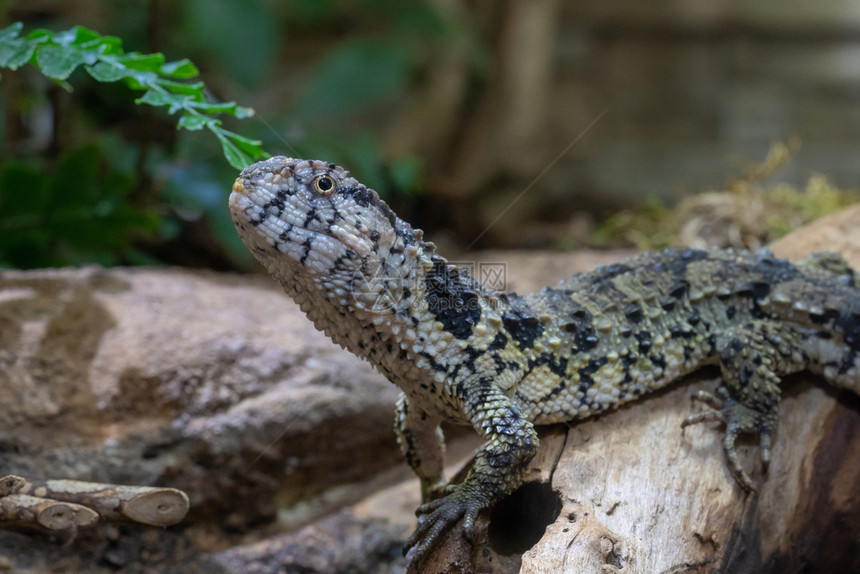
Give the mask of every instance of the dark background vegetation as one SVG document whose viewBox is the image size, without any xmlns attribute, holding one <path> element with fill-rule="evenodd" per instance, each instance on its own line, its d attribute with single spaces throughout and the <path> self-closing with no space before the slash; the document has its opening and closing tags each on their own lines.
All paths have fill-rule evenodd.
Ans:
<svg viewBox="0 0 860 574">
<path fill-rule="evenodd" d="M 572 248 L 589 243 L 596 224 L 615 210 L 653 200 L 670 203 L 682 194 L 717 188 L 751 162 L 762 160 L 775 142 L 797 137 L 802 143 L 789 165 L 773 176 L 802 188 L 813 173 L 822 172 L 839 188 L 859 187 L 860 171 L 860 1 L 790 3 L 774 0 L 601 1 L 311 0 L 0 0 L 0 27 L 23 20 L 26 32 L 38 26 L 58 31 L 79 24 L 123 39 L 126 51 L 163 52 L 169 60 L 191 58 L 214 98 L 255 108 L 256 118 L 226 123 L 241 135 L 261 139 L 269 153 L 326 159 L 342 164 L 393 204 L 397 212 L 449 248 L 500 247 Z M 75 264 L 172 264 L 228 270 L 253 268 L 229 221 L 225 200 L 236 173 L 223 159 L 217 141 L 207 133 L 176 131 L 174 117 L 134 104 L 135 95 L 121 85 L 97 84 L 81 71 L 70 77 L 71 93 L 27 67 L 0 76 L 0 266 L 33 267 Z"/>
</svg>

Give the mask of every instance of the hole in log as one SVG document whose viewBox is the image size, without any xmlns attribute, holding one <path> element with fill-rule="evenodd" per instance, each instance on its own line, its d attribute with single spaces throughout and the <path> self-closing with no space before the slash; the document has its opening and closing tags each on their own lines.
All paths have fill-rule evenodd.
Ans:
<svg viewBox="0 0 860 574">
<path fill-rule="evenodd" d="M 528 482 L 499 502 L 492 511 L 488 530 L 489 544 L 495 551 L 502 555 L 521 554 L 536 544 L 543 535 L 548 525 L 554 522 L 559 515 L 562 507 L 561 499 L 548 483 Z"/>
</svg>

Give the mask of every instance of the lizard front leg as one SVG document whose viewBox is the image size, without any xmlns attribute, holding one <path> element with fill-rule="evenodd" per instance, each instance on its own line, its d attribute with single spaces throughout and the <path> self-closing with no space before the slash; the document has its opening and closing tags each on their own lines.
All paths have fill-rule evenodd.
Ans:
<svg viewBox="0 0 860 574">
<path fill-rule="evenodd" d="M 410 403 L 406 394 L 401 393 L 397 402 L 395 412 L 395 432 L 398 443 L 410 466 L 419 478 L 421 483 L 422 502 L 426 503 L 442 494 L 446 485 L 443 473 L 445 443 L 438 419 L 429 416 L 426 412 Z"/>
<path fill-rule="evenodd" d="M 464 396 L 460 397 L 463 410 L 476 430 L 486 441 L 476 456 L 473 464 L 464 481 L 460 484 L 448 486 L 446 495 L 442 498 L 422 505 L 416 512 L 421 518 L 415 532 L 406 543 L 405 547 L 411 560 L 417 560 L 433 546 L 441 534 L 462 518 L 467 539 L 472 539 L 474 522 L 480 510 L 492 505 L 505 495 L 516 489 L 522 482 L 523 472 L 536 452 L 539 440 L 533 426 L 521 413 L 511 400 L 488 380 L 479 379 L 461 386 Z"/>
</svg>

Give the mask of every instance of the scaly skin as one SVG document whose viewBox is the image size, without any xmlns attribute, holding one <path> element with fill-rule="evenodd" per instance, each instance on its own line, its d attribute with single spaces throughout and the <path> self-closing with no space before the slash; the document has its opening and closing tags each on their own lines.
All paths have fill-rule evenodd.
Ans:
<svg viewBox="0 0 860 574">
<path fill-rule="evenodd" d="M 716 397 L 701 392 L 698 397 L 711 409 L 688 418 L 683 425 L 718 420 L 726 424 L 724 451 L 729 469 L 743 488 L 753 490 L 753 482 L 739 463 L 734 443 L 740 433 L 758 433 L 765 470 L 775 429 L 781 376 L 808 368 L 831 382 L 860 394 L 860 294 L 854 285 L 854 273 L 837 254 L 819 254 L 795 265 L 764 250 L 757 253 L 716 250 L 672 250 L 641 255 L 621 263 L 603 267 L 527 296 L 499 293 L 481 286 L 464 269 L 448 264 L 421 235 L 396 216 L 378 195 L 331 163 L 276 157 L 245 169 L 234 184 L 229 204 L 237 230 L 248 247 L 315 324 L 341 346 L 370 362 L 404 392 L 397 404 L 395 429 L 401 448 L 420 479 L 425 503 L 417 511 L 423 518 L 407 545 L 416 559 L 430 549 L 444 531 L 462 519 L 469 536 L 478 512 L 517 488 L 539 443 L 533 425 L 581 419 L 641 397 L 702 366 L 719 364 L 724 382 Z M 439 425 L 442 421 L 469 424 L 486 440 L 463 484 L 446 486 L 442 474 L 444 445 Z"/>
</svg>

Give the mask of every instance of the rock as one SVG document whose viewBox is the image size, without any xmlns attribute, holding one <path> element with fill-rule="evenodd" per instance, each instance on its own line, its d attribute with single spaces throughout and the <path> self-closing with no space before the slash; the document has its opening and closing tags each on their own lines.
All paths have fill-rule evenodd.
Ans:
<svg viewBox="0 0 860 574">
<path fill-rule="evenodd" d="M 350 510 L 344 510 L 320 519 L 296 532 L 267 538 L 260 542 L 231 549 L 214 555 L 212 559 L 230 572 L 253 574 L 307 573 L 370 572 L 381 574 L 392 574 L 402 572 L 405 561 L 401 554 L 403 531 L 385 520 L 359 518 Z"/>
<path fill-rule="evenodd" d="M 297 509 L 283 516 L 290 526 L 305 523 L 337 506 L 360 498 L 366 491 L 351 487 L 402 460 L 391 432 L 397 389 L 360 360 L 334 347 L 269 280 L 174 270 L 84 268 L 22 272 L 0 271 L 0 474 L 16 474 L 32 480 L 69 479 L 133 485 L 167 486 L 184 490 L 191 498 L 191 515 L 182 523 L 190 529 L 207 528 L 207 545 L 228 545 L 231 532 L 239 533 L 276 519 L 278 506 Z M 34 549 L 44 544 L 0 532 L 0 548 L 15 538 L 15 546 Z M 87 542 L 74 547 L 84 553 L 100 545 Z M 6 555 L 19 567 L 18 556 Z M 322 491 L 337 493 L 317 498 Z"/>
</svg>

